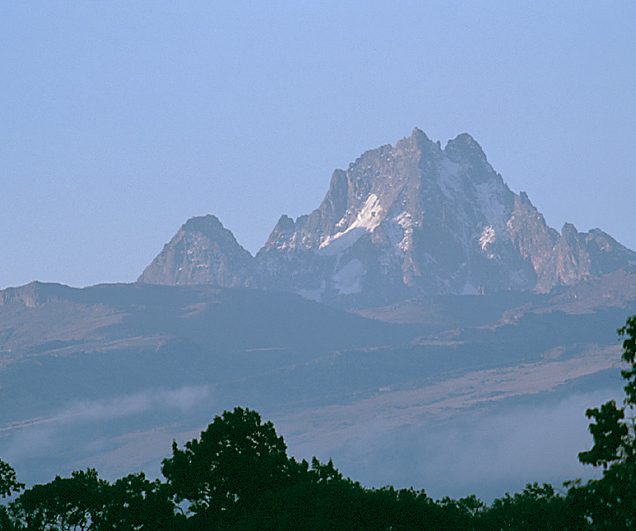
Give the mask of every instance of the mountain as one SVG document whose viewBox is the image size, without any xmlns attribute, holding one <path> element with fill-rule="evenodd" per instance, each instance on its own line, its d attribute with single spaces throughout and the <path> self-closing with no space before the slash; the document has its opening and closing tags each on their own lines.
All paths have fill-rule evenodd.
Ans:
<svg viewBox="0 0 636 531">
<path fill-rule="evenodd" d="M 525 193 L 513 193 L 489 163 L 480 145 L 468 134 L 461 134 L 442 147 L 416 128 L 408 138 L 366 152 L 345 170 L 335 170 L 326 196 L 317 209 L 294 220 L 283 215 L 256 256 L 252 258 L 214 216 L 190 219 L 140 277 L 140 282 L 174 284 L 208 283 L 223 286 L 249 286 L 294 292 L 318 301 L 359 308 L 438 294 L 475 294 L 508 291 L 532 291 L 546 294 L 558 287 L 577 283 L 636 265 L 636 254 L 599 229 L 580 234 L 572 224 L 565 224 L 560 233 L 549 226 Z M 213 219 L 214 230 L 187 230 L 188 225 L 206 225 Z"/>
<path fill-rule="evenodd" d="M 239 245 L 232 233 L 223 227 L 220 221 L 213 214 L 189 219 L 164 247 L 162 251 L 145 270 L 139 278 L 140 282 L 154 284 L 181 285 L 209 284 L 222 287 L 251 287 L 254 283 L 253 271 L 254 267 L 254 259 L 249 252 Z"/>
</svg>

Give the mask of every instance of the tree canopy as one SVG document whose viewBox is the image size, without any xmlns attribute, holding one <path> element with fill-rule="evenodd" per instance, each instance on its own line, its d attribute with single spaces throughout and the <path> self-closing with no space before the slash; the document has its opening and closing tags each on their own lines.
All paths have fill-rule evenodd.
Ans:
<svg viewBox="0 0 636 531">
<path fill-rule="evenodd" d="M 579 453 L 579 458 L 582 463 L 603 467 L 602 479 L 589 481 L 585 486 L 577 485 L 571 490 L 570 495 L 577 500 L 586 516 L 593 522 L 597 529 L 632 529 L 636 528 L 636 378 L 636 316 L 632 316 L 617 332 L 623 339 L 622 345 L 623 349 L 622 360 L 627 366 L 621 372 L 625 382 L 624 388 L 625 396 L 621 406 L 614 401 L 609 401 L 598 408 L 587 409 L 586 414 L 592 421 L 589 428 L 594 442 L 592 449 Z"/>
<path fill-rule="evenodd" d="M 177 502 L 189 501 L 192 513 L 209 517 L 219 516 L 238 503 L 244 504 L 250 502 L 266 491 L 281 488 L 289 482 L 296 469 L 296 463 L 287 457 L 285 444 L 282 437 L 278 436 L 271 422 L 263 423 L 258 412 L 238 407 L 231 411 L 227 411 L 215 419 L 201 434 L 200 438 L 191 440 L 181 449 L 173 442 L 172 457 L 163 460 L 162 471 Z"/>
<path fill-rule="evenodd" d="M 11 494 L 19 492 L 25 485 L 18 482 L 15 471 L 10 465 L 1 459 L 0 460 L 0 498 L 5 498 L 11 495 Z"/>
</svg>

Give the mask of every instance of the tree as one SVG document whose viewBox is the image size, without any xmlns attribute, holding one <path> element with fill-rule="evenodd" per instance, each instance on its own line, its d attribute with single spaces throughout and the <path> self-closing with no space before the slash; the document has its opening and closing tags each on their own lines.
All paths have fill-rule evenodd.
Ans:
<svg viewBox="0 0 636 531">
<path fill-rule="evenodd" d="M 298 464 L 287 457 L 285 442 L 277 434 L 271 422 L 262 423 L 259 413 L 238 407 L 231 412 L 227 411 L 217 417 L 201 434 L 200 438 L 187 442 L 182 450 L 173 442 L 171 458 L 163 459 L 162 471 L 178 504 L 186 499 L 190 504 L 189 511 L 195 515 L 210 520 L 220 520 L 239 504 L 248 504 L 257 499 L 259 495 L 269 490 L 279 488 L 286 484 L 295 473 Z"/>
<path fill-rule="evenodd" d="M 4 498 L 20 491 L 24 486 L 24 484 L 18 482 L 15 471 L 10 465 L 1 459 L 0 460 L 0 498 Z"/>
<path fill-rule="evenodd" d="M 151 530 L 160 529 L 164 531 L 177 528 L 175 520 L 175 508 L 169 497 L 169 493 L 166 485 L 157 480 L 153 481 L 148 480 L 143 473 L 129 475 L 117 480 L 112 484 L 105 486 L 102 493 L 103 497 L 103 508 L 96 520 L 93 527 L 101 531 L 138 530 L 146 529 Z"/>
<path fill-rule="evenodd" d="M 579 459 L 582 463 L 603 467 L 603 477 L 599 480 L 593 480 L 584 486 L 574 485 L 569 495 L 592 522 L 595 529 L 634 529 L 636 525 L 636 429 L 635 413 L 636 403 L 636 315 L 627 319 L 625 326 L 618 330 L 619 336 L 623 338 L 623 350 L 622 359 L 628 366 L 620 372 L 626 383 L 624 387 L 625 395 L 622 406 L 618 406 L 615 401 L 610 401 L 597 408 L 587 409 L 586 414 L 592 421 L 589 428 L 593 438 L 593 447 L 588 451 L 579 453 Z"/>
<path fill-rule="evenodd" d="M 629 432 L 628 426 L 624 422 L 625 415 L 624 408 L 619 408 L 613 399 L 604 404 L 599 408 L 591 408 L 586 411 L 586 416 L 594 421 L 589 425 L 589 430 L 593 437 L 594 443 L 592 449 L 579 453 L 579 459 L 582 463 L 597 466 L 601 466 L 606 470 L 611 463 L 621 461 L 629 447 L 626 443 Z"/>
<path fill-rule="evenodd" d="M 506 493 L 503 497 L 494 500 L 488 509 L 477 514 L 474 528 L 486 530 L 499 529 L 512 529 L 521 531 L 558 530 L 562 531 L 573 530 L 580 531 L 586 529 L 586 522 L 581 512 L 571 499 L 560 495 L 549 483 L 541 485 L 535 483 L 526 485 L 524 491 L 511 495 Z"/>
<path fill-rule="evenodd" d="M 23 489 L 24 485 L 17 481 L 15 470 L 7 463 L 0 458 L 0 498 L 5 498 L 17 493 Z M 0 505 L 0 530 L 11 530 L 15 528 L 4 505 Z"/>
<path fill-rule="evenodd" d="M 625 395 L 622 408 L 618 406 L 615 401 L 609 401 L 598 408 L 591 408 L 586 411 L 586 416 L 594 421 L 588 427 L 593 437 L 594 444 L 591 450 L 579 453 L 579 458 L 582 463 L 600 466 L 607 470 L 612 464 L 623 463 L 634 458 L 635 453 L 634 409 L 636 405 L 636 315 L 627 319 L 626 325 L 618 329 L 619 336 L 624 338 L 622 360 L 629 365 L 621 373 L 626 382 L 624 387 Z"/>
<path fill-rule="evenodd" d="M 81 531 L 93 528 L 93 523 L 100 520 L 103 509 L 103 492 L 108 484 L 99 478 L 97 472 L 93 468 L 85 471 L 74 471 L 69 479 L 58 476 L 50 483 L 42 485 L 35 485 L 21 494 L 10 506 L 11 513 L 20 524 L 28 530 L 47 531 Z"/>
</svg>

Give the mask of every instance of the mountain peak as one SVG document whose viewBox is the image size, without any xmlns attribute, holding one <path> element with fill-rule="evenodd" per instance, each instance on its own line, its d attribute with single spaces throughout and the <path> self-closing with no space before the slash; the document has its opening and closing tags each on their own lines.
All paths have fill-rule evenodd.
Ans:
<svg viewBox="0 0 636 531">
<path fill-rule="evenodd" d="M 573 223 L 565 222 L 561 230 L 561 234 L 564 236 L 571 235 L 578 235 L 578 231 Z"/>
<path fill-rule="evenodd" d="M 196 216 L 189 219 L 186 222 L 182 227 L 183 230 L 190 232 L 212 233 L 224 230 L 226 230 L 222 223 L 215 215 L 209 214 L 201 216 Z"/>
<path fill-rule="evenodd" d="M 449 140 L 444 150 L 451 160 L 455 161 L 465 159 L 482 164 L 487 162 L 487 158 L 480 144 L 468 133 L 461 133 L 453 139 Z"/>
<path fill-rule="evenodd" d="M 223 286 L 250 286 L 296 292 L 308 298 L 340 304 L 356 305 L 385 304 L 408 298 L 446 293 L 473 294 L 506 290 L 548 292 L 560 285 L 568 285 L 636 263 L 636 254 L 600 232 L 579 233 L 573 225 L 565 225 L 561 233 L 548 226 L 544 218 L 525 193 L 514 194 L 488 162 L 482 147 L 468 132 L 449 140 L 443 149 L 416 126 L 408 137 L 364 152 L 344 170 L 334 170 L 326 196 L 316 210 L 295 219 L 282 215 L 264 246 L 252 257 L 214 215 L 189 219 L 140 278 L 142 282 L 173 284 L 207 283 Z"/>
<path fill-rule="evenodd" d="M 411 151 L 429 154 L 435 150 L 437 146 L 427 135 L 424 131 L 417 127 L 415 127 L 409 136 L 401 139 L 394 146 L 388 145 L 383 147 L 386 149 L 393 151 Z"/>
<path fill-rule="evenodd" d="M 411 138 L 421 141 L 423 140 L 428 142 L 432 141 L 430 139 L 424 131 L 417 127 L 414 127 L 411 134 Z"/>
<path fill-rule="evenodd" d="M 144 283 L 159 284 L 209 284 L 225 287 L 253 285 L 253 258 L 249 252 L 239 245 L 231 231 L 225 228 L 216 216 L 210 214 L 190 218 L 164 247 L 162 251 L 144 271 L 137 281 Z"/>
</svg>

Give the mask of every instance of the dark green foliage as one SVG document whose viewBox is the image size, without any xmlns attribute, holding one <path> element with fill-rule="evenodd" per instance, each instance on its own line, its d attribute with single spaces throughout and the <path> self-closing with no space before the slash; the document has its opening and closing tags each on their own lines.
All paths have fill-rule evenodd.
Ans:
<svg viewBox="0 0 636 531">
<path fill-rule="evenodd" d="M 636 316 L 633 316 L 627 320 L 625 325 L 618 330 L 619 336 L 624 337 L 623 344 L 623 353 L 622 357 L 623 361 L 629 364 L 629 368 L 622 371 L 622 376 L 627 382 L 625 387 L 626 397 L 625 402 L 632 406 L 636 405 Z"/>
<path fill-rule="evenodd" d="M 584 463 L 603 467 L 603 475 L 601 479 L 591 481 L 584 485 L 574 484 L 567 495 L 587 518 L 592 529 L 605 530 L 627 530 L 636 528 L 636 440 L 634 410 L 636 406 L 636 316 L 628 319 L 625 326 L 618 330 L 619 335 L 624 338 L 622 360 L 629 366 L 621 371 L 625 382 L 625 397 L 621 408 L 613 401 L 602 405 L 600 409 L 589 409 L 586 414 L 595 421 L 589 426 L 594 442 L 592 449 L 579 454 L 579 459 Z"/>
<path fill-rule="evenodd" d="M 126 476 L 111 484 L 99 478 L 95 470 L 89 469 L 85 471 L 73 472 L 70 478 L 56 477 L 52 482 L 42 485 L 36 485 L 27 490 L 12 503 L 4 516 L 8 523 L 10 515 L 17 529 L 44 531 L 71 530 L 75 531 L 90 529 L 104 531 L 155 529 L 168 530 L 177 528 L 175 522 L 175 507 L 169 498 L 167 486 L 158 481 L 148 481 L 143 473 Z"/>
<path fill-rule="evenodd" d="M 182 450 L 173 442 L 173 457 L 163 460 L 162 471 L 177 502 L 188 500 L 190 512 L 200 519 L 218 524 L 227 519 L 227 515 L 239 505 L 249 505 L 266 492 L 286 486 L 296 472 L 296 463 L 287 457 L 285 442 L 277 435 L 272 422 L 262 423 L 259 413 L 238 407 L 231 412 L 227 411 L 215 419 L 201 434 L 201 438 L 187 442 Z"/>
<path fill-rule="evenodd" d="M 593 480 L 584 485 L 573 486 L 568 493 L 568 497 L 580 513 L 586 517 L 590 524 L 589 529 L 613 531 L 636 529 L 636 468 L 632 459 L 618 465 L 614 465 L 604 472 L 603 477 L 599 480 Z"/>
<path fill-rule="evenodd" d="M 503 497 L 495 500 L 487 511 L 482 512 L 477 519 L 476 528 L 486 530 L 513 529 L 521 531 L 554 530 L 581 530 L 586 528 L 586 521 L 571 500 L 562 496 L 549 484 L 540 485 L 535 483 L 527 486 L 522 492 L 511 495 L 507 494 Z"/>
<path fill-rule="evenodd" d="M 366 489 L 341 474 L 329 460 L 325 465 L 314 458 L 310 465 L 305 461 L 298 462 L 287 456 L 285 442 L 277 435 L 272 423 L 263 423 L 258 413 L 245 409 L 237 408 L 216 418 L 201 435 L 200 439 L 189 441 L 182 450 L 173 444 L 173 457 L 164 460 L 162 469 L 176 502 L 188 501 L 189 524 L 196 528 L 275 530 L 284 529 L 379 529 L 465 529 L 469 519 L 467 511 L 459 507 L 438 505 L 422 491 L 386 489 Z"/>
<path fill-rule="evenodd" d="M 0 498 L 8 497 L 12 494 L 20 491 L 25 485 L 20 483 L 17 480 L 15 471 L 10 465 L 1 459 L 0 460 Z"/>
<path fill-rule="evenodd" d="M 101 530 L 110 530 L 114 531 L 123 530 L 159 529 L 167 531 L 171 529 L 177 529 L 175 521 L 175 507 L 170 499 L 167 486 L 159 481 L 149 481 L 142 472 L 126 476 L 105 487 L 103 491 L 103 509 L 94 527 Z"/>
<path fill-rule="evenodd" d="M 600 466 L 606 469 L 611 465 L 634 459 L 635 445 L 634 422 L 634 408 L 636 404 L 636 316 L 628 319 L 625 326 L 618 330 L 619 336 L 624 337 L 622 360 L 629 366 L 621 371 L 622 375 L 626 382 L 624 389 L 626 395 L 621 408 L 613 401 L 607 402 L 599 408 L 588 409 L 585 414 L 593 420 L 589 428 L 594 440 L 593 449 L 579 454 L 579 459 L 583 463 Z"/>
<path fill-rule="evenodd" d="M 591 450 L 579 453 L 579 459 L 582 463 L 607 468 L 609 464 L 620 459 L 623 451 L 625 439 L 628 434 L 628 427 L 623 423 L 624 415 L 624 410 L 617 407 L 616 402 L 612 400 L 604 404 L 600 408 L 591 408 L 586 411 L 586 416 L 594 421 L 590 424 L 589 429 L 593 437 L 594 445 Z"/>
<path fill-rule="evenodd" d="M 83 530 L 91 528 L 92 523 L 99 520 L 103 508 L 102 499 L 102 492 L 107 483 L 98 478 L 97 472 L 93 469 L 74 472 L 70 478 L 62 478 L 58 476 L 50 483 L 43 485 L 36 485 L 25 491 L 11 506 L 11 512 L 25 529 L 42 531 L 49 530 Z"/>
</svg>

